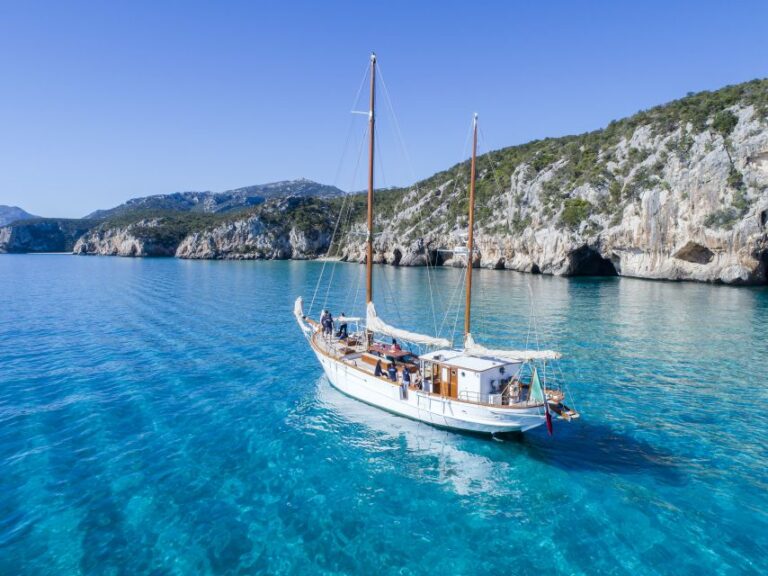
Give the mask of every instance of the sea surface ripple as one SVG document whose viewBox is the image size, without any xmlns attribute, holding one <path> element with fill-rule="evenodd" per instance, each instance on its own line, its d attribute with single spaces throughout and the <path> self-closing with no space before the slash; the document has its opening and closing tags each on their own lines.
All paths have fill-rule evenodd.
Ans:
<svg viewBox="0 0 768 576">
<path fill-rule="evenodd" d="M 313 315 L 327 303 L 335 313 L 362 314 L 361 266 L 312 262 L 217 262 L 29 255 L 0 257 L 0 279 L 6 292 L 0 310 L 0 574 L 546 574 L 765 574 L 768 564 L 768 290 L 622 279 L 567 279 L 489 271 L 476 273 L 475 332 L 484 343 L 517 347 L 538 342 L 564 352 L 563 371 L 582 420 L 556 423 L 553 438 L 542 429 L 501 442 L 443 431 L 382 412 L 341 395 L 329 385 L 292 319 L 293 298 L 303 295 L 309 308 L 319 274 L 333 281 L 315 293 Z M 451 296 L 461 278 L 461 270 L 376 269 L 379 314 L 410 329 L 457 327 Z"/>
</svg>

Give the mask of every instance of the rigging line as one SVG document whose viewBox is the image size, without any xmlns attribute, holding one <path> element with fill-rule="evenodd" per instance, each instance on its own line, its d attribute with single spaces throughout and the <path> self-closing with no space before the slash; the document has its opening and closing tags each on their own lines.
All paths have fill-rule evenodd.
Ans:
<svg viewBox="0 0 768 576">
<path fill-rule="evenodd" d="M 454 185 L 453 189 L 452 196 L 456 195 L 459 182 L 463 173 L 462 166 L 467 160 L 461 160 L 457 165 L 457 174 L 454 181 Z M 466 158 L 469 145 L 469 143 L 473 128 L 473 124 L 471 122 L 466 136 L 461 158 Z"/>
<path fill-rule="evenodd" d="M 438 334 L 441 334 L 450 313 L 450 308 L 457 296 L 457 292 L 461 284 L 461 274 L 459 277 L 459 281 L 451 296 L 444 316 L 439 329 Z M 459 181 L 461 180 L 462 170 L 462 165 L 465 161 L 460 161 L 456 166 L 456 176 L 454 177 L 452 197 L 456 197 Z M 461 158 L 465 158 L 473 128 L 473 123 L 470 123 L 465 139 L 464 145 Z M 451 335 L 451 339 L 453 342 L 453 335 Z M 458 303 L 457 305 L 457 315 L 458 313 Z"/>
<path fill-rule="evenodd" d="M 461 283 L 460 280 L 461 278 L 459 274 L 459 278 L 456 284 L 453 288 L 450 293 L 450 297 L 447 304 L 444 308 L 445 312 L 444 312 L 438 332 L 438 336 L 442 333 L 454 302 L 455 298 L 455 293 L 458 289 Z"/>
<path fill-rule="evenodd" d="M 441 326 L 440 333 L 442 333 L 443 328 L 447 323 L 453 307 L 455 304 L 458 313 L 459 308 L 460 292 L 464 285 L 464 277 L 460 272 L 457 276 L 456 284 L 451 296 Z M 454 339 L 452 335 L 450 339 Z"/>
<path fill-rule="evenodd" d="M 384 174 L 382 147 L 380 143 L 380 134 L 381 130 L 379 128 L 374 134 L 375 143 L 376 149 L 375 160 L 378 166 L 378 175 L 382 182 L 380 189 L 387 189 L 386 179 L 385 172 Z"/>
<path fill-rule="evenodd" d="M 418 195 L 419 189 L 419 183 L 416 177 L 412 162 L 400 126 L 387 86 L 382 75 L 381 81 L 387 107 L 392 117 L 396 136 L 410 173 L 411 173 L 411 178 L 414 183 L 408 193 L 409 194 L 415 191 Z M 424 247 L 430 298 L 430 307 L 435 335 L 437 332 L 437 316 L 435 308 L 434 301 L 432 282 L 430 271 L 429 253 L 428 249 Z M 426 235 L 424 232 L 426 227 L 424 221 L 420 219 L 418 223 L 413 229 L 421 238 L 423 245 Z M 399 318 L 400 316 L 399 308 L 397 312 Z"/>
<path fill-rule="evenodd" d="M 503 193 L 503 188 L 499 180 L 498 175 L 492 155 L 494 153 L 490 150 L 490 146 L 487 146 L 488 151 L 485 155 L 487 158 L 491 168 L 491 172 L 494 178 L 499 193 Z M 487 143 L 484 132 L 483 132 L 482 128 L 479 128 L 480 137 L 484 145 Z"/>
<path fill-rule="evenodd" d="M 385 285 L 385 292 L 389 295 L 390 299 L 394 305 L 396 315 L 397 319 L 399 325 L 402 325 L 402 316 L 401 316 L 398 304 L 398 299 L 395 294 L 388 280 L 386 272 L 383 272 L 378 276 L 383 277 Z"/>
<path fill-rule="evenodd" d="M 343 215 L 345 205 L 348 199 L 346 194 L 342 201 L 342 205 L 339 211 L 339 215 L 336 221 L 324 262 L 321 272 L 309 310 L 310 316 L 314 304 L 317 291 L 321 281 L 332 250 L 334 241 Z M 331 280 L 329 281 L 329 285 L 323 306 L 324 309 L 327 304 L 328 292 L 332 283 L 333 275 L 335 271 L 335 266 L 332 266 Z"/>
<path fill-rule="evenodd" d="M 311 314 L 316 298 L 328 261 L 329 260 L 325 259 L 322 266 L 320 275 L 316 284 L 311 303 L 308 311 L 308 315 L 312 315 Z M 354 188 L 354 182 L 359 168 L 360 160 L 363 151 L 365 140 L 365 135 L 367 135 L 368 129 L 367 124 L 366 126 L 365 132 L 361 142 L 355 166 L 352 177 L 352 188 Z M 332 235 L 329 247 L 329 254 L 335 238 L 338 226 L 338 219 Z M 327 303 L 328 294 L 326 291 L 326 297 L 324 307 Z M 345 195 L 345 200 L 349 199 L 351 195 Z M 342 212 L 340 211 L 340 217 Z"/>
<path fill-rule="evenodd" d="M 354 114 L 350 114 L 350 118 L 344 147 L 342 151 L 342 155 L 338 164 L 333 181 L 334 186 L 338 186 L 340 178 L 342 167 L 346 158 L 346 154 L 349 147 L 349 143 L 353 130 L 354 124 L 356 119 Z M 352 104 L 351 110 L 355 110 L 370 70 L 370 65 L 366 64 L 360 84 Z"/>
<path fill-rule="evenodd" d="M 418 191 L 418 184 L 412 162 L 400 128 L 400 124 L 396 113 L 380 66 L 379 65 L 378 69 L 386 104 L 392 116 L 396 134 L 411 175 L 412 180 L 415 184 L 415 186 Z"/>
<path fill-rule="evenodd" d="M 345 225 L 348 231 L 351 231 L 352 213 L 353 202 L 350 202 L 348 207 L 345 221 Z M 346 306 L 351 300 L 352 292 L 355 286 L 353 282 L 349 282 L 346 296 L 344 300 Z"/>
<path fill-rule="evenodd" d="M 412 161 L 405 142 L 397 115 L 386 83 L 380 66 L 378 67 L 384 99 L 387 107 L 392 117 L 394 127 L 394 131 L 409 170 L 411 178 L 414 183 L 412 189 L 419 193 L 419 183 L 416 176 Z M 434 301 L 432 282 L 430 271 L 429 252 L 425 247 L 425 256 L 430 297 L 430 305 L 435 333 L 437 335 L 437 316 Z M 425 225 L 424 221 L 420 221 L 417 227 L 420 231 L 422 242 L 424 242 L 424 231 Z"/>
<path fill-rule="evenodd" d="M 340 160 L 338 164 L 334 178 L 334 186 L 338 185 L 342 169 L 351 138 L 355 119 L 351 114 L 344 146 Z M 365 64 L 362 78 L 352 105 L 353 111 L 356 106 L 369 73 L 369 65 Z M 320 275 L 316 284 L 308 312 L 310 316 L 316 299 L 317 293 L 323 277 L 328 259 L 324 260 Z M 327 256 L 329 255 L 332 248 L 338 226 L 338 220 L 330 241 Z M 346 194 L 340 212 L 340 217 L 343 212 L 343 205 L 347 198 Z M 357 171 L 357 165 L 359 165 L 359 152 L 358 161 L 355 170 L 355 176 Z M 354 175 L 352 185 L 354 186 Z"/>
<path fill-rule="evenodd" d="M 444 327 L 446 327 L 450 316 L 454 306 L 456 307 L 456 314 L 459 315 L 459 303 L 461 290 L 464 284 L 464 275 L 460 272 L 457 276 L 456 284 L 453 291 L 452 290 L 451 298 L 446 309 L 441 326 L 440 332 L 442 333 Z M 453 340 L 454 334 L 450 334 L 450 339 Z"/>
<path fill-rule="evenodd" d="M 343 200 L 339 215 L 331 240 L 331 244 L 329 247 L 328 254 L 326 258 L 330 258 L 331 252 L 331 247 L 333 246 L 333 242 L 337 234 L 338 229 L 344 214 L 345 206 L 349 203 L 350 205 L 352 201 L 347 202 L 350 196 L 345 196 Z M 331 273 L 326 292 L 323 308 L 327 310 L 327 303 L 330 290 L 333 285 L 333 281 L 337 265 L 339 260 L 334 260 L 331 267 Z M 341 241 L 340 238 L 337 247 L 337 259 L 340 249 Z"/>
</svg>

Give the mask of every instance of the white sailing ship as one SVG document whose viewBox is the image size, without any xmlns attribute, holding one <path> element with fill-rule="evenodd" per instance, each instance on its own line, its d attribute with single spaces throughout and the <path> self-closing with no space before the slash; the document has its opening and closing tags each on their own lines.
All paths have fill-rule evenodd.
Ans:
<svg viewBox="0 0 768 576">
<path fill-rule="evenodd" d="M 545 424 L 552 433 L 552 415 L 568 420 L 578 417 L 578 413 L 564 405 L 564 392 L 546 380 L 546 366 L 560 358 L 560 353 L 547 350 L 510 350 L 488 349 L 475 341 L 471 332 L 472 262 L 467 257 L 463 346 L 455 348 L 448 339 L 407 331 L 389 324 L 377 315 L 373 298 L 374 131 L 375 119 L 376 56 L 372 54 L 370 64 L 369 151 L 366 256 L 366 318 L 339 318 L 336 322 L 354 326 L 348 333 L 338 332 L 304 314 L 301 296 L 295 302 L 294 315 L 331 384 L 340 391 L 354 398 L 393 413 L 433 425 L 463 431 L 488 434 L 527 431 Z M 473 143 L 470 175 L 469 222 L 464 255 L 474 254 L 474 207 L 477 149 L 477 114 L 473 121 Z M 418 353 L 398 345 L 396 340 L 420 349 Z"/>
</svg>

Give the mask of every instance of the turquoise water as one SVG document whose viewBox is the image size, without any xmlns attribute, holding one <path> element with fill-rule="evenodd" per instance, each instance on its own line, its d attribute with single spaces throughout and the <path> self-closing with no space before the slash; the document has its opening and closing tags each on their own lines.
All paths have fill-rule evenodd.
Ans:
<svg viewBox="0 0 768 576">
<path fill-rule="evenodd" d="M 565 279 L 487 271 L 477 273 L 476 327 L 492 343 L 525 344 L 532 293 L 541 343 L 565 352 L 564 372 L 582 420 L 569 424 L 557 421 L 552 439 L 542 429 L 504 443 L 437 430 L 363 406 L 329 387 L 291 316 L 294 296 L 311 298 L 322 264 L 294 262 L 189 262 L 174 260 L 52 256 L 2 256 L 0 274 L 5 296 L 0 311 L 0 574 L 501 574 L 766 573 L 768 562 L 768 290 L 616 279 Z M 432 324 L 429 284 L 436 286 L 432 298 L 448 300 L 461 271 L 378 268 L 376 288 L 380 315 L 411 328 Z M 359 265 L 336 265 L 329 299 L 355 299 L 360 313 Z M 324 287 L 315 298 L 316 311 L 326 298 Z"/>
</svg>

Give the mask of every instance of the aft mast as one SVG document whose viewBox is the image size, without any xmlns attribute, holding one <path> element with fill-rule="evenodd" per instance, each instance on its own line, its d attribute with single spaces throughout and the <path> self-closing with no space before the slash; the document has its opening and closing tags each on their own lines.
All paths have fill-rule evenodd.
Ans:
<svg viewBox="0 0 768 576">
<path fill-rule="evenodd" d="M 466 345 L 467 336 L 470 334 L 471 308 L 472 276 L 473 267 L 474 231 L 474 215 L 475 193 L 477 140 L 478 122 L 478 116 L 475 112 L 473 119 L 473 143 L 470 178 L 469 214 L 468 225 L 467 254 L 466 287 L 465 294 L 466 299 L 465 304 L 465 316 L 464 337 Z"/>
<path fill-rule="evenodd" d="M 366 258 L 366 304 L 372 302 L 373 296 L 372 271 L 373 269 L 373 202 L 374 180 L 374 154 L 375 104 L 375 88 L 376 56 L 373 52 L 370 58 L 370 96 L 369 119 L 369 158 L 368 181 L 367 208 L 367 235 Z"/>
</svg>

